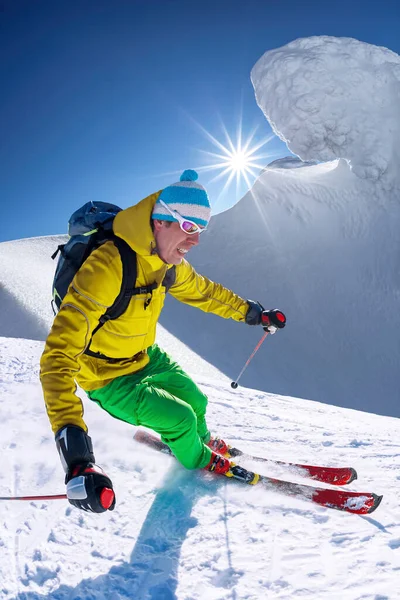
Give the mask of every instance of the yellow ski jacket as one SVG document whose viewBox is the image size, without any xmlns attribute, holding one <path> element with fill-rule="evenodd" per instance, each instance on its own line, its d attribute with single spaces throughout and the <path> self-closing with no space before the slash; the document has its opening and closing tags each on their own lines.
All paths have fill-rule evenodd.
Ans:
<svg viewBox="0 0 400 600">
<path fill-rule="evenodd" d="M 83 406 L 76 392 L 76 382 L 86 391 L 101 388 L 117 377 L 135 372 L 143 368 L 148 362 L 147 348 L 155 342 L 156 326 L 164 303 L 166 290 L 162 283 L 167 271 L 172 265 L 165 264 L 157 254 L 155 241 L 151 226 L 152 210 L 160 191 L 131 207 L 118 213 L 113 222 L 114 233 L 126 241 L 137 254 L 137 287 L 157 282 L 158 286 L 153 292 L 150 304 L 145 308 L 145 295 L 133 296 L 125 313 L 119 318 L 105 323 L 94 335 L 90 347 L 93 352 L 100 352 L 109 357 L 123 360 L 113 362 L 88 356 L 84 352 L 90 342 L 92 333 L 100 318 L 113 303 L 120 290 L 122 278 L 122 264 L 118 250 L 112 242 L 107 242 L 92 253 L 76 274 L 62 303 L 46 342 L 40 365 L 40 375 L 47 411 L 54 433 L 67 424 L 80 426 L 87 431 L 83 418 Z M 243 322 L 249 306 L 247 302 L 228 289 L 198 274 L 184 258 L 176 268 L 176 279 L 168 291 L 178 300 L 219 316 Z"/>
</svg>

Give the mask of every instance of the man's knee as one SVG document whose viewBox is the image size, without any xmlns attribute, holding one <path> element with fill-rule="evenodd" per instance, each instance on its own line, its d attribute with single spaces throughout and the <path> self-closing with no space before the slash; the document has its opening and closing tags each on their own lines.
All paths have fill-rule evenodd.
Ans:
<svg viewBox="0 0 400 600">
<path fill-rule="evenodd" d="M 206 395 L 201 392 L 197 393 L 194 399 L 189 399 L 188 402 L 193 408 L 196 414 L 197 415 L 203 417 L 206 413 L 207 406 L 208 404 L 208 399 Z"/>
<path fill-rule="evenodd" d="M 190 405 L 184 403 L 180 403 L 178 409 L 174 411 L 174 423 L 171 423 L 171 428 L 177 433 L 185 434 L 192 430 L 197 430 L 197 417 L 193 409 Z"/>
<path fill-rule="evenodd" d="M 174 424 L 171 424 L 168 434 L 163 436 L 163 441 L 169 445 L 176 456 L 183 466 L 190 470 L 197 469 L 202 458 L 202 445 L 197 433 L 197 417 L 191 406 L 187 405 L 181 405 L 179 413 L 175 415 L 176 419 Z"/>
</svg>

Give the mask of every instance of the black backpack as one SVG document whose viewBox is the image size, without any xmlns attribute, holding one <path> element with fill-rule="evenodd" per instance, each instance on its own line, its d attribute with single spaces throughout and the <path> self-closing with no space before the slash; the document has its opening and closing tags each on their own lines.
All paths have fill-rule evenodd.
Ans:
<svg viewBox="0 0 400 600">
<path fill-rule="evenodd" d="M 118 361 L 124 359 L 113 359 L 100 353 L 91 351 L 90 346 L 94 334 L 109 320 L 117 319 L 125 312 L 133 295 L 146 294 L 145 310 L 150 303 L 152 292 L 157 286 L 156 282 L 147 286 L 135 287 L 137 275 L 137 259 L 135 251 L 121 238 L 115 235 L 112 228 L 114 218 L 122 209 L 115 205 L 99 201 L 87 203 L 72 214 L 69 220 L 68 233 L 70 237 L 66 244 L 59 245 L 52 256 L 53 260 L 60 252 L 52 287 L 52 306 L 54 314 L 56 314 L 55 305 L 58 310 L 76 273 L 93 251 L 107 241 L 111 241 L 116 245 L 121 257 L 123 274 L 120 291 L 114 302 L 100 318 L 98 324 L 92 333 L 92 337 L 85 351 L 90 356 L 111 361 Z M 175 271 L 171 268 L 163 282 L 167 289 L 174 283 Z"/>
</svg>

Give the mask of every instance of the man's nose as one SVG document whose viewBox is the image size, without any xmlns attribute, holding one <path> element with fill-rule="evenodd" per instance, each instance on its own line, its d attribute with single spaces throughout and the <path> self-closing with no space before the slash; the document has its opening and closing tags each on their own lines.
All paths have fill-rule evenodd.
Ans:
<svg viewBox="0 0 400 600">
<path fill-rule="evenodd" d="M 192 245 L 198 245 L 200 240 L 200 233 L 198 232 L 194 234 L 193 233 L 190 237 L 191 242 L 192 240 Z"/>
</svg>

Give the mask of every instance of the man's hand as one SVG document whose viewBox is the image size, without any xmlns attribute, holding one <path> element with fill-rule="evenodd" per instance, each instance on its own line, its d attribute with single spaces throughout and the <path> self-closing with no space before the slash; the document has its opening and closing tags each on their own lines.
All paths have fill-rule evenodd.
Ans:
<svg viewBox="0 0 400 600">
<path fill-rule="evenodd" d="M 264 311 L 264 307 L 259 303 L 251 300 L 247 300 L 249 307 L 245 319 L 246 324 L 251 325 L 261 325 L 261 320 L 262 312 Z"/>
<path fill-rule="evenodd" d="M 115 496 L 112 483 L 110 479 L 98 465 L 89 463 L 85 465 L 78 465 L 73 468 L 70 476 L 67 476 L 67 497 L 70 503 L 80 509 L 97 513 L 101 513 L 107 510 L 114 510 L 115 504 Z"/>
<path fill-rule="evenodd" d="M 246 317 L 246 323 L 250 325 L 262 325 L 264 330 L 271 334 L 276 332 L 278 329 L 282 329 L 286 324 L 286 317 L 283 312 L 277 309 L 265 310 L 263 306 L 259 302 L 255 302 L 251 300 L 247 300 L 249 307 Z"/>
<path fill-rule="evenodd" d="M 99 466 L 95 464 L 95 458 L 91 438 L 83 429 L 74 425 L 67 425 L 57 432 L 55 439 L 58 452 L 66 475 L 65 480 L 67 487 L 67 498 L 71 504 L 83 510 L 99 513 L 115 509 L 115 496 L 112 483 L 110 479 Z"/>
<path fill-rule="evenodd" d="M 264 310 L 261 315 L 261 323 L 263 327 L 264 331 L 273 334 L 278 330 L 284 328 L 286 324 L 286 317 L 283 312 L 277 309 L 272 309 L 270 310 Z"/>
</svg>

